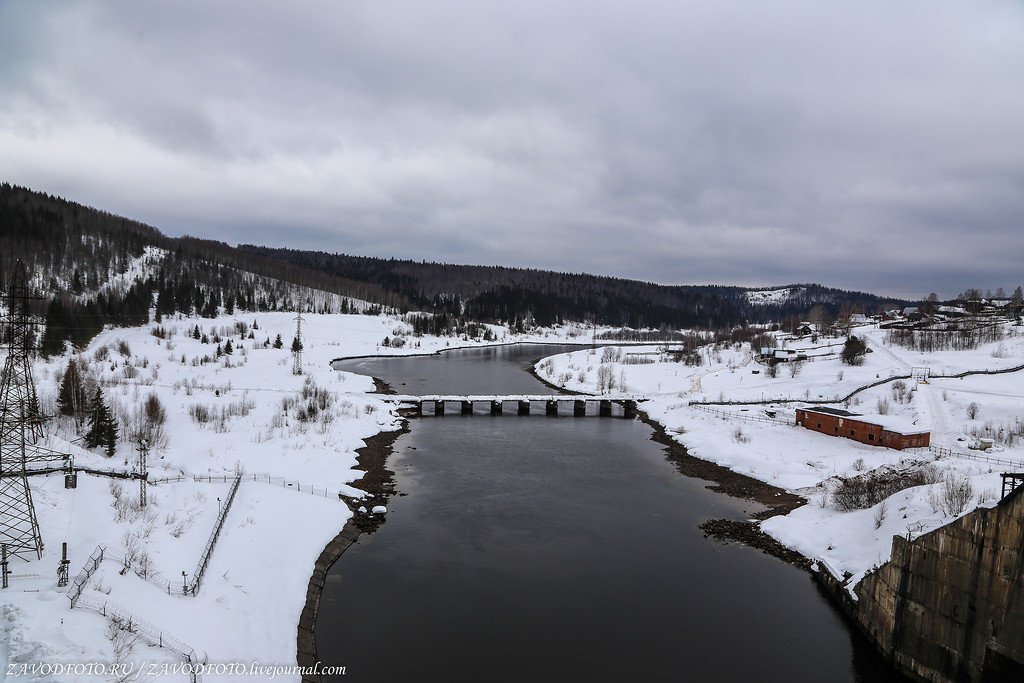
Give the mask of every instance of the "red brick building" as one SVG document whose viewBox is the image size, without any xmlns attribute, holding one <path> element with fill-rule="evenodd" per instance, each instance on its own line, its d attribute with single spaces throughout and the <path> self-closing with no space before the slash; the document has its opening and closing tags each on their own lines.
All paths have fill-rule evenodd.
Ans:
<svg viewBox="0 0 1024 683">
<path fill-rule="evenodd" d="M 899 424 L 899 420 L 883 416 L 876 416 L 869 418 L 841 409 L 824 407 L 798 408 L 796 412 L 796 423 L 810 430 L 826 434 L 848 438 L 870 445 L 879 446 L 900 450 L 908 448 L 927 447 L 930 443 L 930 432 L 908 425 Z"/>
</svg>

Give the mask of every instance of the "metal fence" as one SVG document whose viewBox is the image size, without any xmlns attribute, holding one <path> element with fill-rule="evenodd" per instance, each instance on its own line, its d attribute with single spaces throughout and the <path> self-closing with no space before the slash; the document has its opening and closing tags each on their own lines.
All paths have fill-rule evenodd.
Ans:
<svg viewBox="0 0 1024 683">
<path fill-rule="evenodd" d="M 120 628 L 140 637 L 151 645 L 171 650 L 180 656 L 190 664 L 189 673 L 193 682 L 198 682 L 200 678 L 200 662 L 195 650 L 179 639 L 166 631 L 140 619 L 121 607 L 107 600 L 100 601 L 88 596 L 78 599 L 78 606 L 94 611 L 108 618 Z"/>
<path fill-rule="evenodd" d="M 739 419 L 749 421 L 780 425 L 793 426 L 793 421 L 782 418 L 772 417 L 765 414 L 750 413 L 746 413 L 738 411 L 728 411 L 702 404 L 690 404 L 690 407 L 727 419 Z"/>
<path fill-rule="evenodd" d="M 191 481 L 213 483 L 226 483 L 241 475 L 243 481 L 250 481 L 271 484 L 292 490 L 330 499 L 340 500 L 341 492 L 330 487 L 307 484 L 283 477 L 271 475 L 266 473 L 248 473 L 239 475 L 179 475 L 148 480 L 152 484 L 158 484 L 178 482 L 187 480 Z"/>
<path fill-rule="evenodd" d="M 85 586 L 104 560 L 106 549 L 105 545 L 98 545 L 88 559 L 79 573 L 71 583 L 67 594 L 73 608 L 75 607 L 80 598 Z"/>
<path fill-rule="evenodd" d="M 877 386 L 898 380 L 914 379 L 914 373 L 891 374 L 888 378 L 882 378 L 857 388 L 844 396 L 825 399 L 816 399 L 785 397 L 780 397 L 757 400 L 719 401 L 692 401 L 688 404 L 692 406 L 725 405 L 763 405 L 775 403 L 802 403 L 812 405 L 844 403 L 857 394 Z M 1008 368 L 991 370 L 970 370 L 952 374 L 937 374 L 929 373 L 929 379 L 958 379 L 974 375 L 993 375 L 1013 373 L 1024 370 L 1024 364 Z"/>
<path fill-rule="evenodd" d="M 228 513 L 241 482 L 243 476 L 239 474 L 235 478 L 219 513 L 217 520 L 201 556 L 194 573 L 190 593 L 195 596 L 200 586 L 201 582 L 209 563 L 214 548 L 218 540 Z"/>
<path fill-rule="evenodd" d="M 929 451 L 938 459 L 945 457 L 954 457 L 963 459 L 967 459 L 1003 467 L 1024 468 L 1024 462 L 1007 459 L 993 456 L 983 452 L 972 452 L 956 450 L 947 447 L 935 446 L 929 446 Z"/>
</svg>

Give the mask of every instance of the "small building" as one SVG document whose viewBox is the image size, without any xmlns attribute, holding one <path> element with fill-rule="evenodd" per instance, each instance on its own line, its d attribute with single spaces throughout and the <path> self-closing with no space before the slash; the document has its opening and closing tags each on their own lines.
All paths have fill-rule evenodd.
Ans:
<svg viewBox="0 0 1024 683">
<path fill-rule="evenodd" d="M 806 336 L 813 335 L 818 333 L 818 325 L 815 323 L 804 321 L 795 326 L 794 334 L 797 336 Z"/>
<path fill-rule="evenodd" d="M 809 407 L 796 409 L 796 423 L 810 430 L 834 436 L 840 436 L 873 446 L 882 446 L 898 450 L 930 446 L 930 431 L 922 430 L 899 419 L 886 416 L 874 416 L 868 417 L 842 409 L 827 407 Z"/>
<path fill-rule="evenodd" d="M 772 353 L 772 357 L 775 362 L 790 362 L 807 360 L 807 355 L 801 351 L 793 349 L 774 349 Z"/>
</svg>

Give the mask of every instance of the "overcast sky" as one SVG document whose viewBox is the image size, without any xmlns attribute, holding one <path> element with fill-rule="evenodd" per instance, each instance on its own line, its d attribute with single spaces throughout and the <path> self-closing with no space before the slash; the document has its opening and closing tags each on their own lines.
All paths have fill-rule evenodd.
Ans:
<svg viewBox="0 0 1024 683">
<path fill-rule="evenodd" d="M 916 298 L 934 290 L 949 297 L 968 287 L 1011 289 L 1024 281 L 1024 6 L 1020 0 L 772 0 L 565 1 L 561 0 L 337 0 L 330 2 L 40 2 L 0 0 L 0 178 L 145 221 L 170 234 L 368 255 L 585 271 L 668 283 L 765 285 L 807 281 Z"/>
</svg>

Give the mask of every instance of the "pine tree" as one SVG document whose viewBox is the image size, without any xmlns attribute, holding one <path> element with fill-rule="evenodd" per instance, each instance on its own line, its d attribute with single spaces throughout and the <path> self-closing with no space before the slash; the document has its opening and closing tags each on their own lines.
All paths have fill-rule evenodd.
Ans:
<svg viewBox="0 0 1024 683">
<path fill-rule="evenodd" d="M 232 342 L 229 338 L 226 342 L 223 350 L 225 355 L 231 355 L 234 349 Z"/>
<path fill-rule="evenodd" d="M 85 416 L 88 401 L 76 360 L 71 358 L 64 373 L 57 399 L 60 414 L 73 417 L 80 422 Z"/>
<path fill-rule="evenodd" d="M 273 342 L 273 346 L 275 349 L 279 349 L 283 347 L 283 342 L 280 334 L 279 333 L 276 337 L 275 341 Z"/>
<path fill-rule="evenodd" d="M 297 352 L 303 350 L 303 345 L 300 339 L 296 335 L 293 340 L 291 347 L 292 352 Z"/>
</svg>

